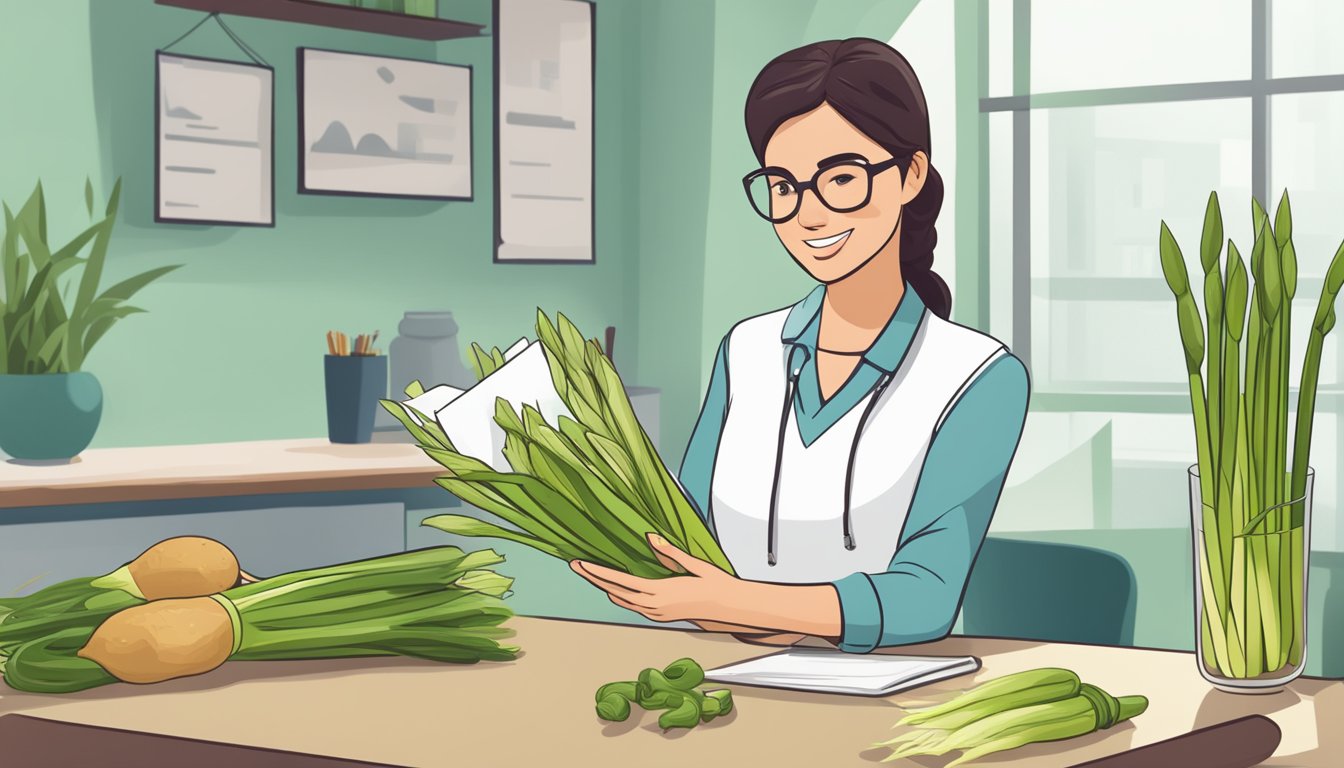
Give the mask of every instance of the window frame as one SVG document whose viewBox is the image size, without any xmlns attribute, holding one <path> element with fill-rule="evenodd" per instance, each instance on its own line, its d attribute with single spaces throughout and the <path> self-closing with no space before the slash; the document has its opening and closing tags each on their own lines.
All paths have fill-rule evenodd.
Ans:
<svg viewBox="0 0 1344 768">
<path fill-rule="evenodd" d="M 1012 115 L 1011 246 L 1010 330 L 1008 340 L 1014 352 L 1030 369 L 1032 360 L 1031 169 L 1031 114 L 1036 109 L 1129 105 L 1226 99 L 1249 99 L 1251 106 L 1251 179 L 1253 195 L 1270 206 L 1271 152 L 1270 136 L 1272 96 L 1344 91 L 1344 73 L 1275 78 L 1271 75 L 1272 47 L 1270 0 L 1250 0 L 1251 26 L 1251 73 L 1248 79 L 1117 87 L 1037 93 L 1031 91 L 1031 0 L 1012 0 L 1012 96 L 989 96 L 989 0 L 976 3 L 975 33 L 978 55 L 975 74 L 978 108 L 975 138 L 981 187 L 978 196 L 974 279 L 958 280 L 965 320 L 989 322 L 991 298 L 989 283 L 991 228 L 987 187 L 990 176 L 989 116 L 1006 112 Z M 1117 386 L 1113 391 L 1036 391 L 1032 395 L 1031 411 L 1063 413 L 1189 414 L 1189 395 L 1179 391 L 1145 391 Z M 1344 458 L 1344 386 L 1322 387 L 1317 397 L 1316 414 L 1335 418 L 1335 456 Z M 1302 291 L 1320 291 L 1320 279 L 1303 281 Z M 1344 509 L 1344 485 L 1340 483 L 1335 509 Z M 1122 285 L 1119 294 L 1096 299 L 1127 301 Z M 1337 362 L 1339 380 L 1344 383 L 1344 354 Z M 1296 386 L 1290 392 L 1289 408 L 1296 408 Z"/>
</svg>

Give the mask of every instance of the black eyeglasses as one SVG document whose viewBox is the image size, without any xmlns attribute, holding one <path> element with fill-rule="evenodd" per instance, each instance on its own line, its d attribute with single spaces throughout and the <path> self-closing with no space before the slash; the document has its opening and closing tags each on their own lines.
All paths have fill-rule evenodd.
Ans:
<svg viewBox="0 0 1344 768">
<path fill-rule="evenodd" d="M 909 157 L 894 157 L 872 165 L 859 160 L 848 160 L 821 168 L 810 181 L 800 182 L 786 169 L 773 166 L 761 168 L 743 178 L 744 189 L 755 211 L 762 217 L 776 225 L 794 217 L 800 209 L 803 192 L 810 189 L 824 206 L 837 213 L 853 212 L 870 203 L 873 177 L 886 170 L 908 161 Z"/>
</svg>

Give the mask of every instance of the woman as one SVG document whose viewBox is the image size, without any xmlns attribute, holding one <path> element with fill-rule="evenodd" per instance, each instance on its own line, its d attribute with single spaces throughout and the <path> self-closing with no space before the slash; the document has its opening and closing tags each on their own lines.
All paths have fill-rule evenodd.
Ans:
<svg viewBox="0 0 1344 768">
<path fill-rule="evenodd" d="M 680 480 L 707 520 L 737 573 L 734 577 L 653 537 L 660 559 L 687 575 L 652 581 L 579 560 L 571 566 L 621 605 L 656 621 L 682 621 L 768 643 L 792 643 L 807 635 L 824 638 L 851 652 L 938 639 L 949 632 L 1016 448 L 1025 416 L 1029 385 L 1026 369 L 999 341 L 949 321 L 951 293 L 932 268 L 943 185 L 931 162 L 929 122 L 921 87 L 907 60 L 878 40 L 854 39 L 811 44 L 777 57 L 757 77 L 746 101 L 745 119 L 751 145 L 763 167 L 743 179 L 750 201 L 797 263 L 821 285 L 793 307 L 744 320 L 732 328 L 719 347 L 705 403 L 683 463 Z"/>
</svg>

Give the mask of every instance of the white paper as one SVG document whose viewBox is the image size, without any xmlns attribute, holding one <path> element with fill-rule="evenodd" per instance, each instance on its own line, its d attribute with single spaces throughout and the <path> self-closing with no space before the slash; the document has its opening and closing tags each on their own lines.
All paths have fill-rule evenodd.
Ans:
<svg viewBox="0 0 1344 768">
<path fill-rule="evenodd" d="M 439 385 L 423 393 L 419 396 L 403 402 L 403 407 L 416 423 L 423 424 L 426 419 L 434 421 L 436 413 L 466 391 L 447 385 Z"/>
<path fill-rule="evenodd" d="M 549 424 L 555 425 L 560 415 L 572 416 L 555 390 L 543 347 L 540 343 L 522 340 L 523 348 L 507 358 L 505 364 L 470 389 L 464 392 L 446 386 L 436 387 L 418 398 L 403 402 L 404 406 L 427 414 L 432 413 L 458 452 L 485 462 L 497 471 L 508 472 L 512 470 L 503 454 L 504 432 L 495 422 L 496 399 L 502 397 L 521 415 L 523 405 L 527 404 L 537 408 Z"/>
<path fill-rule="evenodd" d="M 826 649 L 796 648 L 706 671 L 706 678 L 717 682 L 812 691 L 882 696 L 975 671 L 981 665 L 976 657 L 941 657 L 870 654 L 861 655 Z"/>
<path fill-rule="evenodd" d="M 527 348 L 531 342 L 525 338 L 520 338 L 518 341 L 503 353 L 506 361 L 511 360 Z"/>
</svg>

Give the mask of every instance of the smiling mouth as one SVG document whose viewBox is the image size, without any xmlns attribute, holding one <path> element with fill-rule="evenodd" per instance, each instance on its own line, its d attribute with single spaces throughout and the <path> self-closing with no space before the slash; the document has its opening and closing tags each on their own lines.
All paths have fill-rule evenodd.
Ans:
<svg viewBox="0 0 1344 768">
<path fill-rule="evenodd" d="M 836 235 L 822 239 L 804 240 L 805 244 L 814 249 L 821 249 L 830 247 L 841 243 L 846 240 L 853 230 L 849 229 Z"/>
</svg>

